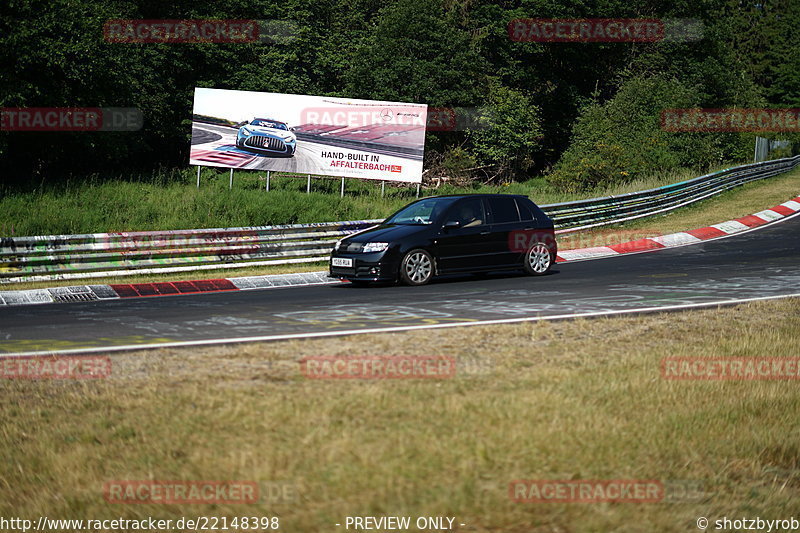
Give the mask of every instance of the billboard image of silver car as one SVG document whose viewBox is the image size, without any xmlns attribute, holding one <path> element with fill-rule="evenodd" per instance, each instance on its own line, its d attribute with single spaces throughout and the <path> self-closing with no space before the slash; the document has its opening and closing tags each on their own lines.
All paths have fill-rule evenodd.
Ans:
<svg viewBox="0 0 800 533">
<path fill-rule="evenodd" d="M 271 154 L 281 156 L 293 156 L 296 149 L 296 137 L 285 122 L 270 119 L 256 118 L 241 126 L 237 133 L 236 146 L 238 148 L 259 153 Z"/>
<path fill-rule="evenodd" d="M 428 105 L 423 104 L 388 102 L 302 95 L 196 88 L 193 108 L 190 165 L 275 171 L 416 183 L 421 183 Z"/>
</svg>

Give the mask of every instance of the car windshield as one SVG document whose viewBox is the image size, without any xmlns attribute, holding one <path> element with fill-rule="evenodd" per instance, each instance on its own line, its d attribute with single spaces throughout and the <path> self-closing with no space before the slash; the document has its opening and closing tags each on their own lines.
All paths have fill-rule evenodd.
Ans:
<svg viewBox="0 0 800 533">
<path fill-rule="evenodd" d="M 402 209 L 390 217 L 384 222 L 387 224 L 422 225 L 432 224 L 436 219 L 454 200 L 454 198 L 428 198 L 413 203 Z"/>
<path fill-rule="evenodd" d="M 278 129 L 285 130 L 289 130 L 285 124 L 278 122 L 274 122 L 256 119 L 251 122 L 251 125 Z"/>
</svg>

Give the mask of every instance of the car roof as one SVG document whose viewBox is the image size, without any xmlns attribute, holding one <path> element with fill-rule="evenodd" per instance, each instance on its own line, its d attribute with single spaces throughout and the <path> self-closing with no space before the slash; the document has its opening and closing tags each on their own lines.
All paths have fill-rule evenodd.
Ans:
<svg viewBox="0 0 800 533">
<path fill-rule="evenodd" d="M 259 120 L 272 122 L 284 124 L 288 124 L 287 123 L 279 120 L 268 118 L 256 117 L 252 120 Z"/>
</svg>

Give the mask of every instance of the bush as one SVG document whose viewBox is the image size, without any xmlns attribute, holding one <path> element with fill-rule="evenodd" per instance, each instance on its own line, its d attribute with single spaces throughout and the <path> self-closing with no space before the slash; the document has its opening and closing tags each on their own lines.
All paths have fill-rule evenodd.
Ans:
<svg viewBox="0 0 800 533">
<path fill-rule="evenodd" d="M 664 109 L 702 107 L 702 92 L 673 78 L 653 77 L 633 77 L 624 82 L 615 96 L 606 103 L 593 102 L 583 110 L 573 130 L 572 142 L 548 177 L 548 181 L 560 190 L 573 192 L 611 185 L 652 174 L 679 168 L 698 168 L 716 164 L 732 158 L 740 159 L 747 146 L 752 147 L 752 135 L 732 133 L 714 133 L 666 132 L 661 127 L 661 114 Z"/>
<path fill-rule="evenodd" d="M 491 88 L 486 105 L 480 109 L 476 118 L 477 125 L 468 132 L 468 140 L 472 147 L 472 151 L 480 164 L 495 166 L 497 175 L 509 177 L 513 171 L 523 172 L 532 167 L 534 154 L 540 147 L 542 128 L 540 110 L 532 101 L 531 97 L 520 91 L 496 85 Z"/>
</svg>

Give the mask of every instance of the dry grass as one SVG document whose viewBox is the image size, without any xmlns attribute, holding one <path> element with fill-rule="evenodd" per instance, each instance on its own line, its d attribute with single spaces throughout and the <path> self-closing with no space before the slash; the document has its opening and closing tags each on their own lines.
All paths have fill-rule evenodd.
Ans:
<svg viewBox="0 0 800 533">
<path fill-rule="evenodd" d="M 648 316 L 482 327 L 193 349 L 158 350 L 113 356 L 114 372 L 108 380 L 87 382 L 1 381 L 0 428 L 0 516 L 79 518 L 280 515 L 284 531 L 335 531 L 346 515 L 455 516 L 463 531 L 546 532 L 694 530 L 697 516 L 787 518 L 800 498 L 800 431 L 797 426 L 800 398 L 797 382 L 686 382 L 661 380 L 658 361 L 667 356 L 799 356 L 800 300 L 782 300 L 721 309 Z M 234 506 L 116 505 L 103 501 L 102 483 L 109 480 L 148 479 L 288 481 L 298 487 L 299 499 L 289 503 Z M 696 480 L 708 495 L 687 503 L 520 504 L 509 501 L 508 483 L 516 479 L 594 479 Z M 313 355 L 448 355 L 458 359 L 460 372 L 451 380 L 318 381 L 301 377 L 296 360 Z"/>
</svg>

